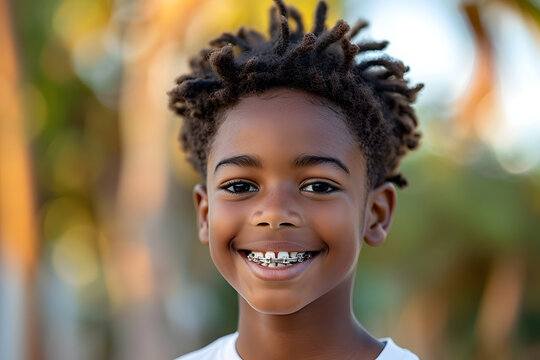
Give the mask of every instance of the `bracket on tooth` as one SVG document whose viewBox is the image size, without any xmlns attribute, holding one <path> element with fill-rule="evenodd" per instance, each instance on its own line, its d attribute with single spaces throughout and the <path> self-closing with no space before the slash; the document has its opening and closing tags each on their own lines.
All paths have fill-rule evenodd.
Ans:
<svg viewBox="0 0 540 360">
<path fill-rule="evenodd" d="M 312 254 L 308 252 L 304 253 L 298 253 L 296 257 L 278 258 L 268 258 L 256 256 L 252 253 L 248 254 L 247 257 L 250 261 L 261 264 L 261 263 L 268 264 L 272 263 L 290 264 L 300 263 L 312 257 Z"/>
</svg>

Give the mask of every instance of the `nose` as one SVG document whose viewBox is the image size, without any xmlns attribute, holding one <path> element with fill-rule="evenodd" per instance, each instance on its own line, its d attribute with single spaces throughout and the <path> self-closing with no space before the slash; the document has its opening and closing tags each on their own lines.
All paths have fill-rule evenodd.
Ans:
<svg viewBox="0 0 540 360">
<path fill-rule="evenodd" d="M 302 218 L 300 209 L 295 194 L 282 190 L 277 189 L 267 193 L 262 196 L 251 216 L 251 223 L 253 226 L 266 227 L 275 230 L 286 227 L 300 227 L 302 224 Z"/>
</svg>

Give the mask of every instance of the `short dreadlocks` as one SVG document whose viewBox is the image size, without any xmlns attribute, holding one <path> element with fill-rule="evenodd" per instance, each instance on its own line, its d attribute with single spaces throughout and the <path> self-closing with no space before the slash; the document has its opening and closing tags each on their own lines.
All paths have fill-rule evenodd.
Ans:
<svg viewBox="0 0 540 360">
<path fill-rule="evenodd" d="M 169 92 L 169 107 L 184 118 L 180 139 L 189 156 L 189 160 L 206 181 L 206 169 L 209 147 L 219 125 L 220 114 L 238 102 L 240 98 L 261 93 L 273 88 L 291 88 L 300 90 L 338 105 L 344 114 L 349 128 L 356 137 L 367 160 L 368 186 L 375 187 L 388 180 L 403 188 L 408 182 L 397 170 L 400 160 L 409 150 L 417 147 L 420 139 L 415 112 L 411 106 L 423 84 L 410 87 L 403 75 L 409 70 L 403 63 L 376 52 L 384 49 L 389 42 L 365 41 L 355 44 L 350 41 L 368 24 L 362 20 L 351 28 L 345 21 L 339 20 L 330 31 L 325 26 L 327 6 L 323 0 L 317 4 L 313 30 L 304 34 L 304 27 L 301 16 L 295 8 L 285 6 L 281 0 L 274 0 L 276 6 L 270 10 L 270 36 L 268 40 L 260 33 L 251 29 L 240 28 L 236 34 L 225 33 L 210 42 L 212 49 L 204 49 L 190 61 L 192 72 L 176 79 L 177 86 Z M 297 25 L 293 33 L 288 25 L 291 17 Z M 361 61 L 354 61 L 359 54 Z"/>
</svg>

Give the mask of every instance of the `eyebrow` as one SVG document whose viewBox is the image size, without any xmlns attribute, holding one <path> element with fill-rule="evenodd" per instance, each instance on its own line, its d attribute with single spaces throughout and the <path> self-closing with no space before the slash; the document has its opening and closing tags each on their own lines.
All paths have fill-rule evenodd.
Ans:
<svg viewBox="0 0 540 360">
<path fill-rule="evenodd" d="M 332 157 L 313 155 L 301 155 L 295 159 L 294 164 L 293 162 L 294 167 L 307 167 L 322 164 L 329 164 L 335 166 L 350 175 L 350 170 L 343 162 L 336 158 Z M 214 170 L 215 173 L 220 167 L 228 165 L 234 165 L 244 167 L 262 168 L 262 164 L 260 160 L 255 157 L 248 155 L 240 155 L 222 159 L 224 160 L 219 161 Z"/>
<path fill-rule="evenodd" d="M 320 164 L 330 164 L 339 168 L 348 174 L 351 174 L 348 168 L 343 162 L 336 158 L 323 156 L 311 155 L 301 155 L 295 160 L 294 165 L 296 167 L 301 167 L 312 166 Z"/>
<path fill-rule="evenodd" d="M 260 160 L 252 156 L 246 155 L 238 155 L 240 156 L 235 156 L 223 159 L 224 160 L 219 161 L 214 170 L 215 173 L 218 169 L 218 168 L 227 165 L 234 165 L 244 167 L 253 167 L 258 168 L 262 167 Z"/>
</svg>

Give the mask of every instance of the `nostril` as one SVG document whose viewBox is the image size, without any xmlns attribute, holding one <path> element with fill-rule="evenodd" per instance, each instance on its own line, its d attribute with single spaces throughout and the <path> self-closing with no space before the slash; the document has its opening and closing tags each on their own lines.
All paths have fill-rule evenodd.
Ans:
<svg viewBox="0 0 540 360">
<path fill-rule="evenodd" d="M 284 223 L 279 223 L 277 227 L 275 227 L 275 228 L 286 227 L 294 227 L 296 226 L 292 223 L 288 222 L 282 222 Z M 269 222 L 260 222 L 256 224 L 258 225 L 257 226 L 274 228 Z"/>
<path fill-rule="evenodd" d="M 291 223 L 287 222 L 283 222 L 285 223 L 281 223 L 280 222 L 279 227 L 283 226 L 287 226 L 294 227 L 295 225 Z"/>
</svg>

